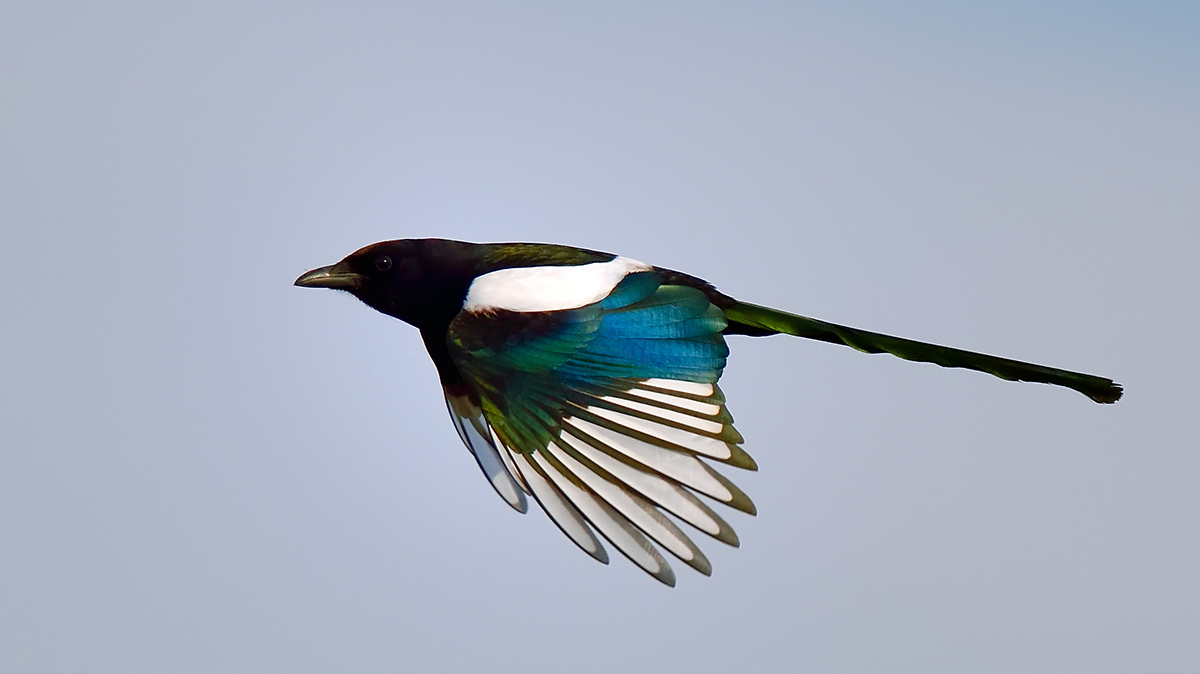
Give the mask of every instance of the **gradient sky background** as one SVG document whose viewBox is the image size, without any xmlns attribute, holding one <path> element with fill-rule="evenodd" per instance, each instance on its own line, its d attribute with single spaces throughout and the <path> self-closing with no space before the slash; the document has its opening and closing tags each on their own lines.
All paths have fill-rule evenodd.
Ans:
<svg viewBox="0 0 1200 674">
<path fill-rule="evenodd" d="M 0 439 L 0 670 L 7 672 L 354 672 L 435 671 L 1192 672 L 1200 670 L 1200 369 L 1196 352 L 1200 323 L 1200 5 L 1196 3 L 838 3 L 835 9 L 780 2 L 694 3 L 80 2 L 9 2 L 0 6 Z M 838 322 L 1113 377 L 1128 387 L 1125 401 L 1102 407 L 1069 390 L 999 380 L 801 340 L 736 338 L 723 387 L 760 472 L 732 476 L 757 501 L 759 517 L 731 516 L 743 548 L 706 544 L 716 572 L 708 580 L 679 565 L 679 588 L 665 589 L 619 557 L 605 568 L 576 550 L 539 511 L 518 517 L 496 497 L 455 435 L 416 331 L 339 293 L 292 288 L 297 275 L 378 240 L 413 236 L 558 242 L 608 250 L 700 275 L 734 296 Z"/>
</svg>

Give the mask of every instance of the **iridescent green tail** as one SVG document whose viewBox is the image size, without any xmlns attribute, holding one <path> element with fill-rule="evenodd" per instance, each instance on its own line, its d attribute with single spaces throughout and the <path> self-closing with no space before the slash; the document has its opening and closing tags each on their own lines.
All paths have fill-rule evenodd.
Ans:
<svg viewBox="0 0 1200 674">
<path fill-rule="evenodd" d="M 866 353 L 889 353 L 908 360 L 933 363 L 945 367 L 965 368 L 987 373 L 1006 380 L 1047 383 L 1076 390 L 1098 403 L 1114 403 L 1122 397 L 1122 387 L 1110 379 L 886 335 L 834 324 L 757 305 L 735 301 L 733 305 L 723 308 L 733 332 L 743 332 L 749 334 L 786 334 L 850 346 Z"/>
</svg>

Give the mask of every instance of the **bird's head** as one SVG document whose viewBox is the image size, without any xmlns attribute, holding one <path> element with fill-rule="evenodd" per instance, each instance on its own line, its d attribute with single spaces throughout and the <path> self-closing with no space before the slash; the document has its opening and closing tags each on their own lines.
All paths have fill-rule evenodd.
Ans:
<svg viewBox="0 0 1200 674">
<path fill-rule="evenodd" d="M 329 288 L 350 292 L 372 308 L 423 329 L 441 323 L 448 324 L 461 307 L 471 282 L 475 278 L 483 246 L 461 242 L 438 239 L 406 239 L 377 243 L 364 247 L 335 264 L 306 272 L 295 281 L 295 286 Z"/>
</svg>

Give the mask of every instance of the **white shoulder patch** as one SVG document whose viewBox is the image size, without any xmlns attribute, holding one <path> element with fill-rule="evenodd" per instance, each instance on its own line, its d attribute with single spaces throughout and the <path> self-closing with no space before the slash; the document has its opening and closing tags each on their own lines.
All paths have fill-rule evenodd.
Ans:
<svg viewBox="0 0 1200 674">
<path fill-rule="evenodd" d="M 570 266 L 543 266 L 502 269 L 477 277 L 470 286 L 463 307 L 467 311 L 505 310 L 519 312 L 555 311 L 579 308 L 603 299 L 628 273 L 652 270 L 650 265 L 625 257 L 616 257 L 612 261 Z"/>
</svg>

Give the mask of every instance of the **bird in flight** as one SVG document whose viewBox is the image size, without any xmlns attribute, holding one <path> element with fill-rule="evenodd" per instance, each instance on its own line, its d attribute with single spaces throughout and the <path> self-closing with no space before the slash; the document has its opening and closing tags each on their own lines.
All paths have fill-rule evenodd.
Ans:
<svg viewBox="0 0 1200 674">
<path fill-rule="evenodd" d="M 1119 400 L 1123 388 L 1109 379 L 860 330 L 736 300 L 696 277 L 607 253 L 553 244 L 509 243 L 478 244 L 440 239 L 408 239 L 374 243 L 331 265 L 302 274 L 294 285 L 348 291 L 372 308 L 417 327 L 435 365 L 456 430 L 497 493 L 514 509 L 525 513 L 530 495 L 573 543 L 604 564 L 609 559 L 597 533 L 646 572 L 669 586 L 676 579 L 660 548 L 707 576 L 712 565 L 677 521 L 732 546 L 740 544 L 731 526 L 701 496 L 753 515 L 753 502 L 710 463 L 755 470 L 757 465 L 744 450 L 718 383 L 728 356 L 726 335 L 791 335 L 849 346 L 867 353 L 889 353 L 905 359 L 984 372 L 1007 380 L 1048 383 L 1073 389 L 1102 404 Z"/>
</svg>

